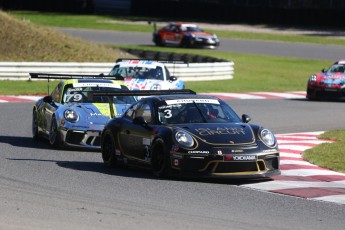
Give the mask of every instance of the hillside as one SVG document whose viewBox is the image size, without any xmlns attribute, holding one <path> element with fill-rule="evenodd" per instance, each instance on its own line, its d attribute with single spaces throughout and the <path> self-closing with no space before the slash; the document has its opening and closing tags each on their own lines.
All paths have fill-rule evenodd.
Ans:
<svg viewBox="0 0 345 230">
<path fill-rule="evenodd" d="M 0 11 L 0 62 L 15 61 L 15 62 L 20 61 L 30 62 L 34 61 L 41 62 L 112 62 L 118 58 L 126 55 L 122 51 L 115 49 L 74 38 L 52 29 L 34 24 L 28 21 L 20 20 L 14 18 L 2 11 Z"/>
</svg>

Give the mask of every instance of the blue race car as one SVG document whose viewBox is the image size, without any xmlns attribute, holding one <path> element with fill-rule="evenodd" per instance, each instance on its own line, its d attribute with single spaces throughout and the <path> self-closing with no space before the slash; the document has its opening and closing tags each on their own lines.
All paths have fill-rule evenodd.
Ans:
<svg viewBox="0 0 345 230">
<path fill-rule="evenodd" d="M 117 116 L 121 116 L 128 107 L 136 101 L 134 97 L 130 96 L 115 96 L 109 101 L 107 97 L 94 97 L 91 101 L 88 94 L 95 91 L 110 92 L 127 91 L 129 90 L 122 80 L 107 79 L 106 77 L 96 76 L 63 75 L 53 74 L 40 74 L 30 73 L 31 78 L 52 79 L 63 79 L 49 95 L 38 100 L 33 107 L 32 114 L 32 133 L 35 140 L 42 138 L 48 139 L 50 144 L 54 147 L 58 148 L 63 146 L 76 147 L 82 147 L 92 149 L 100 149 L 100 135 L 105 125 L 110 119 L 111 110 Z"/>
</svg>

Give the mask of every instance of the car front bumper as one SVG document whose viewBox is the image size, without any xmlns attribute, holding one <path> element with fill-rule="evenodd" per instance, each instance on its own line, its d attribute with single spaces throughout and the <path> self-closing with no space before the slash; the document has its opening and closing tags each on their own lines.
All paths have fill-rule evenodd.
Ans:
<svg viewBox="0 0 345 230">
<path fill-rule="evenodd" d="M 307 95 L 306 97 L 310 99 L 322 98 L 337 99 L 345 98 L 345 88 L 340 88 L 342 89 L 336 88 L 323 87 L 315 86 L 308 86 L 307 89 Z"/>
<path fill-rule="evenodd" d="M 260 178 L 273 176 L 281 174 L 280 169 L 279 162 L 280 160 L 279 153 L 270 154 L 244 155 L 241 156 L 255 156 L 255 160 L 241 160 L 237 161 L 231 160 L 227 160 L 229 155 L 215 156 L 210 155 L 206 156 L 194 156 L 186 154 L 182 155 L 176 153 L 171 155 L 171 166 L 173 170 L 182 175 L 195 175 L 205 177 L 211 177 L 216 176 L 220 177 L 237 178 Z"/>
<path fill-rule="evenodd" d="M 92 130 L 87 130 L 67 129 L 63 129 L 63 127 L 60 131 L 61 139 L 65 146 L 70 147 L 86 148 L 89 149 L 99 150 L 101 149 L 100 142 L 102 129 Z"/>
</svg>

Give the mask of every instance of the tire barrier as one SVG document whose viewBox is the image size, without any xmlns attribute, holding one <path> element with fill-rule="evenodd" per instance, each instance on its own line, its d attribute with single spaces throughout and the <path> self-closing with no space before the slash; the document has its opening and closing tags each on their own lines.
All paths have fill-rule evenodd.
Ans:
<svg viewBox="0 0 345 230">
<path fill-rule="evenodd" d="M 169 61 L 181 61 L 187 63 L 205 63 L 224 62 L 228 62 L 227 60 L 206 56 L 187 54 L 182 54 L 170 52 L 158 52 L 142 50 L 128 49 L 121 49 L 124 51 L 131 54 L 139 57 L 143 59 Z"/>
<path fill-rule="evenodd" d="M 171 73 L 171 74 L 185 81 L 199 81 L 222 80 L 233 79 L 234 69 L 234 63 L 229 61 L 206 56 L 183 54 L 137 50 L 131 50 L 129 49 L 124 51 L 126 51 L 142 59 L 166 61 L 179 61 L 182 63 L 174 63 L 176 64 L 166 63 L 166 65 Z M 115 63 L 101 63 L 67 62 L 0 62 L 0 80 L 29 80 L 29 73 L 47 73 L 70 74 L 97 75 L 102 73 L 104 74 L 108 74 Z"/>
</svg>

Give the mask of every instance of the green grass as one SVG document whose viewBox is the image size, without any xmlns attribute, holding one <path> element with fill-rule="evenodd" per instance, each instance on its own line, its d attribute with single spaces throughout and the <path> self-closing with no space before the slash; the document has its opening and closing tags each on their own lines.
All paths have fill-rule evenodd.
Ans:
<svg viewBox="0 0 345 230">
<path fill-rule="evenodd" d="M 197 92 L 238 92 L 287 91 L 305 91 L 307 80 L 310 75 L 321 69 L 320 67 L 328 66 L 329 62 L 325 61 L 299 59 L 245 54 L 233 53 L 229 53 L 218 51 L 200 51 L 185 49 L 177 52 L 188 53 L 197 53 L 201 55 L 213 56 L 235 62 L 234 69 L 235 67 L 234 79 L 230 80 L 226 80 L 194 82 L 186 82 L 186 88 L 190 88 Z M 47 92 L 47 86 L 44 82 L 30 81 L 2 81 L 0 87 L 1 94 L 6 95 L 33 94 L 43 94 Z M 156 47 L 139 47 L 146 50 L 156 50 Z M 159 50 L 170 52 L 174 49 L 164 48 Z M 120 46 L 123 48 L 134 48 L 136 47 Z"/>
<path fill-rule="evenodd" d="M 330 131 L 323 134 L 318 137 L 320 138 L 334 141 L 334 143 L 324 143 L 317 146 L 311 149 L 306 150 L 303 154 L 303 159 L 321 167 L 329 169 L 336 171 L 345 173 L 345 130 L 333 130 L 335 131 Z"/>
<path fill-rule="evenodd" d="M 89 15 L 75 15 L 69 14 L 47 13 L 28 11 L 11 11 L 10 14 L 20 19 L 28 20 L 34 23 L 47 26 L 82 28 L 94 29 L 111 30 L 124 31 L 147 32 L 153 32 L 153 26 L 148 24 L 136 24 L 120 23 L 124 20 L 135 21 L 148 21 L 148 18 L 134 17 L 121 17 L 111 16 Z M 216 33 L 219 38 L 247 39 L 279 41 L 292 42 L 302 42 L 320 44 L 324 44 L 345 45 L 345 40 L 343 39 L 318 36 L 287 35 L 279 34 L 252 32 L 225 31 L 217 30 L 208 30 L 206 31 Z M 150 18 L 150 20 L 161 20 L 156 18 Z"/>
</svg>

